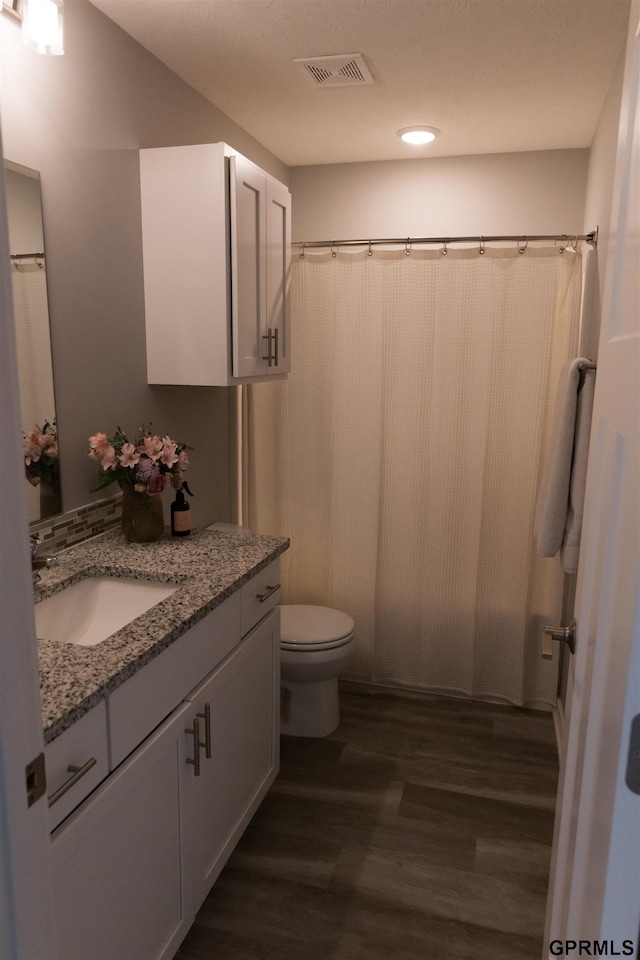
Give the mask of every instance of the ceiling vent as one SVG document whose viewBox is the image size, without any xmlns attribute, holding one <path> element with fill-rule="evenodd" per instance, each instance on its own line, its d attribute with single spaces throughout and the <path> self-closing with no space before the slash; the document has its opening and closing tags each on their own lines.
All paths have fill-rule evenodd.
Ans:
<svg viewBox="0 0 640 960">
<path fill-rule="evenodd" d="M 294 59 L 294 61 L 304 73 L 310 83 L 316 87 L 334 87 L 341 86 L 371 84 L 374 80 L 365 63 L 363 56 L 359 53 L 353 54 Z"/>
</svg>

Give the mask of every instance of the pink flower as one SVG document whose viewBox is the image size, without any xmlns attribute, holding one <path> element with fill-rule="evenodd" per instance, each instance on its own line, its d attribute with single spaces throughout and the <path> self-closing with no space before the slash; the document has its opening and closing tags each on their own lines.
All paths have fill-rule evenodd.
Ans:
<svg viewBox="0 0 640 960">
<path fill-rule="evenodd" d="M 128 467 L 133 468 L 138 462 L 140 458 L 140 455 L 133 444 L 129 443 L 125 443 L 122 447 L 122 452 L 118 458 L 120 463 L 124 467 Z"/>
<path fill-rule="evenodd" d="M 178 456 L 178 469 L 182 472 L 186 471 L 189 465 L 189 460 L 186 451 L 183 450 Z"/>
<path fill-rule="evenodd" d="M 104 472 L 110 469 L 115 470 L 119 466 L 114 447 L 110 445 L 108 445 L 101 455 L 101 467 Z"/>
<path fill-rule="evenodd" d="M 160 457 L 161 462 L 170 469 L 178 461 L 178 456 L 176 453 L 177 444 L 171 440 L 169 436 L 165 436 L 162 441 L 163 445 Z"/>
<path fill-rule="evenodd" d="M 143 441 L 144 452 L 152 461 L 157 461 L 161 453 L 163 445 L 161 440 L 156 436 L 151 437 L 145 437 Z"/>
<path fill-rule="evenodd" d="M 107 435 L 103 432 L 99 432 L 89 438 L 89 443 L 90 449 L 89 456 L 94 459 L 101 460 L 103 454 L 110 445 Z"/>
<path fill-rule="evenodd" d="M 24 436 L 23 446 L 25 458 L 25 463 L 28 465 L 39 460 L 42 451 L 37 439 L 34 439 L 33 435 L 37 432 L 32 430 L 27 432 Z"/>
<path fill-rule="evenodd" d="M 44 440 L 41 439 L 40 444 L 42 451 L 50 458 L 57 458 L 59 453 L 57 439 L 49 434 L 43 434 L 42 436 Z"/>
</svg>

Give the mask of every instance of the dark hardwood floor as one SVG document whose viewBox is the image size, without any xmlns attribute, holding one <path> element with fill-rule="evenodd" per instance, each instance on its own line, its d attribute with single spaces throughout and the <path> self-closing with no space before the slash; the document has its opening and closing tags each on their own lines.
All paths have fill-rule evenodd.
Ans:
<svg viewBox="0 0 640 960">
<path fill-rule="evenodd" d="M 348 684 L 341 688 L 341 725 L 331 737 L 319 740 L 283 738 L 280 774 L 218 880 L 176 956 L 176 960 L 459 960 L 540 960 L 552 836 L 558 760 L 551 714 L 443 697 L 418 696 Z"/>
</svg>

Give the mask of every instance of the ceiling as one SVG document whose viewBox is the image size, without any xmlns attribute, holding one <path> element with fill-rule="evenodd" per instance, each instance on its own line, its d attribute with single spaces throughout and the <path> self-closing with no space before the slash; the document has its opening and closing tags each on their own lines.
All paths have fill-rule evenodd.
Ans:
<svg viewBox="0 0 640 960">
<path fill-rule="evenodd" d="M 623 45 L 628 21 L 629 0 L 90 0 L 101 11 L 289 166 L 404 158 L 589 147 Z M 293 61 L 298 58 L 361 53 L 375 82 L 333 87 L 313 85 Z M 411 147 L 401 143 L 396 130 L 416 123 L 437 127 L 442 134 L 429 146 Z"/>
</svg>

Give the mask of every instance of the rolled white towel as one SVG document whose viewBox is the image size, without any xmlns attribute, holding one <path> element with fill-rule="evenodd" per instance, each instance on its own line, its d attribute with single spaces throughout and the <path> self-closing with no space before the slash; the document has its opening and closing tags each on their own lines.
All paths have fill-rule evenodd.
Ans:
<svg viewBox="0 0 640 960">
<path fill-rule="evenodd" d="M 586 369 L 583 374 L 583 381 L 578 393 L 576 416 L 576 422 L 568 506 L 566 524 L 560 554 L 563 568 L 568 574 L 577 572 L 585 496 L 586 478 L 595 386 L 595 369 Z"/>
<path fill-rule="evenodd" d="M 582 373 L 581 366 L 590 362 L 584 358 L 577 358 L 566 363 L 560 375 L 550 441 L 537 500 L 534 521 L 534 533 L 537 551 L 542 556 L 556 556 L 566 542 L 566 572 L 575 572 L 579 545 L 592 408 L 595 371 L 589 370 Z M 572 478 L 574 455 L 576 460 Z"/>
</svg>

